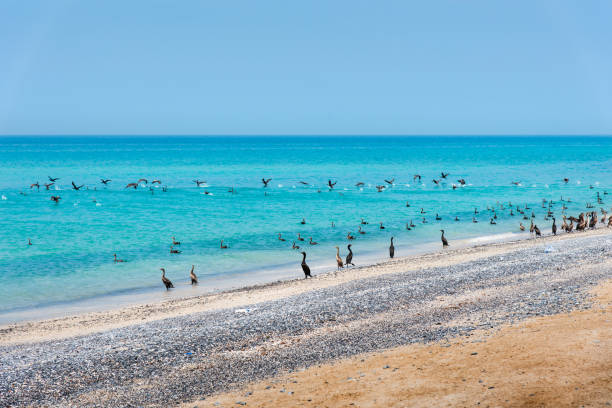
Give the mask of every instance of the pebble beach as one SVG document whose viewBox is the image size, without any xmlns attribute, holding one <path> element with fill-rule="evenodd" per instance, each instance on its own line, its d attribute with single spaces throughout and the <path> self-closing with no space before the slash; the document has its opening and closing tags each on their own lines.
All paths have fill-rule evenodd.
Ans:
<svg viewBox="0 0 612 408">
<path fill-rule="evenodd" d="M 285 281 L 217 294 L 53 320 L 0 326 L 0 406 L 146 406 L 161 407 L 206 401 L 211 396 L 257 381 L 339 359 L 411 344 L 436 343 L 528 319 L 588 308 L 590 304 L 588 291 L 600 282 L 612 276 L 612 230 L 601 229 L 587 232 L 439 252 L 394 260 L 376 265 L 317 275 L 314 279 Z"/>
</svg>

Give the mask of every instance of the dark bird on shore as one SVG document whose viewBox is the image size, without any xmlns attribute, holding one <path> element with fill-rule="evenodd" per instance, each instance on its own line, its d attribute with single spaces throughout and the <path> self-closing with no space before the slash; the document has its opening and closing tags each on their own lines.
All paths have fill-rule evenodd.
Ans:
<svg viewBox="0 0 612 408">
<path fill-rule="evenodd" d="M 162 281 L 168 291 L 170 288 L 174 288 L 174 287 L 172 283 L 165 275 L 165 270 L 164 268 L 160 268 L 160 269 L 162 272 Z"/>
<path fill-rule="evenodd" d="M 134 188 L 136 190 L 138 186 L 138 183 L 130 183 L 128 184 L 124 187 L 125 189 L 130 188 Z"/>
<path fill-rule="evenodd" d="M 333 183 L 332 182 L 331 180 L 328 180 L 328 185 L 330 189 L 330 190 L 334 188 L 334 187 L 337 183 L 337 181 Z"/>
<path fill-rule="evenodd" d="M 390 239 L 389 254 L 390 258 L 394 258 L 395 248 L 393 243 L 394 237 L 391 237 Z"/>
<path fill-rule="evenodd" d="M 449 174 L 450 173 L 447 173 L 441 172 L 441 178 L 446 179 Z"/>
<path fill-rule="evenodd" d="M 303 181 L 299 181 L 300 184 L 305 185 L 309 185 L 309 183 Z"/>
<path fill-rule="evenodd" d="M 228 247 L 228 246 L 223 244 L 223 240 L 220 240 L 220 249 L 227 249 Z"/>
<path fill-rule="evenodd" d="M 574 227 L 573 220 L 570 220 L 570 223 L 567 228 L 566 231 L 568 233 L 572 232 L 572 231 Z"/>
<path fill-rule="evenodd" d="M 195 183 L 196 183 L 197 187 L 201 187 L 202 185 L 206 184 L 206 181 L 201 181 L 197 179 L 192 181 Z"/>
<path fill-rule="evenodd" d="M 305 218 L 303 218 L 300 223 L 300 224 L 305 225 L 306 223 Z"/>
<path fill-rule="evenodd" d="M 284 242 L 286 241 L 284 238 L 283 239 L 280 232 L 278 235 L 278 240 Z"/>
<path fill-rule="evenodd" d="M 113 180 L 109 179 L 100 179 L 101 183 L 105 185 L 106 185 Z"/>
<path fill-rule="evenodd" d="M 461 185 L 465 185 L 466 183 L 465 179 L 462 178 L 462 179 L 457 180 L 457 183 L 458 181 Z"/>
<path fill-rule="evenodd" d="M 359 182 L 354 185 L 357 187 L 361 187 L 365 185 L 365 183 L 363 182 Z"/>
<path fill-rule="evenodd" d="M 62 198 L 59 196 L 51 196 L 51 198 L 50 199 L 56 203 L 59 203 L 59 200 Z"/>
<path fill-rule="evenodd" d="M 569 178 L 564 178 L 563 181 L 567 184 L 569 182 Z"/>
<path fill-rule="evenodd" d="M 37 189 L 38 191 L 40 187 L 39 182 L 35 182 L 37 183 L 34 183 L 30 185 L 30 189 L 32 189 L 34 187 L 38 188 Z"/>
<path fill-rule="evenodd" d="M 180 254 L 181 252 L 180 250 L 174 249 L 174 248 L 171 244 L 170 249 L 170 253 L 173 254 Z"/>
<path fill-rule="evenodd" d="M 449 246 L 448 240 L 446 239 L 444 235 L 445 231 L 443 229 L 441 230 L 440 230 L 442 234 L 441 235 L 441 240 L 444 248 L 445 247 Z"/>
<path fill-rule="evenodd" d="M 48 190 L 49 190 L 51 186 L 52 186 L 56 183 L 45 183 L 44 185 L 47 191 Z"/>
<path fill-rule="evenodd" d="M 161 180 L 157 179 L 153 180 L 151 184 L 157 184 L 161 185 L 162 184 Z"/>
<path fill-rule="evenodd" d="M 292 249 L 300 249 L 300 247 L 296 245 L 295 246 L 295 241 L 293 241 L 292 244 Z"/>
<path fill-rule="evenodd" d="M 298 241 L 304 241 L 304 238 L 300 236 L 302 235 L 299 233 L 298 233 L 297 237 Z"/>
<path fill-rule="evenodd" d="M 336 257 L 337 267 L 338 271 L 339 269 L 344 267 L 342 259 L 339 254 L 339 248 L 340 247 L 336 246 L 337 252 Z"/>
<path fill-rule="evenodd" d="M 354 266 L 353 262 L 352 261 L 353 257 L 353 253 L 351 249 L 352 244 L 348 244 L 347 246 L 348 252 L 345 263 L 347 267 L 350 265 Z"/>
<path fill-rule="evenodd" d="M 137 181 L 138 183 L 145 182 L 143 183 L 148 184 L 148 180 L 144 178 L 142 178 Z"/>
<path fill-rule="evenodd" d="M 268 183 L 272 180 L 271 178 L 267 179 L 262 178 L 262 180 L 261 180 L 264 185 L 264 188 L 268 186 Z"/>
<path fill-rule="evenodd" d="M 311 276 L 311 272 L 309 267 L 306 263 L 306 255 L 305 251 L 300 253 L 304 256 L 303 257 L 301 264 L 302 269 L 305 275 L 305 279 L 309 277 L 313 277 Z"/>
<path fill-rule="evenodd" d="M 552 220 L 553 218 L 552 231 L 553 235 L 556 235 L 557 231 L 556 220 L 553 216 Z"/>
<path fill-rule="evenodd" d="M 172 244 L 175 245 L 181 245 L 181 243 L 175 240 L 175 238 L 173 235 L 172 240 Z"/>
<path fill-rule="evenodd" d="M 49 181 L 53 182 L 53 183 L 60 179 L 61 178 L 53 178 L 49 176 L 48 177 Z"/>
<path fill-rule="evenodd" d="M 196 285 L 198 284 L 198 280 L 197 276 L 194 272 L 194 266 L 193 264 L 190 272 L 191 284 L 192 285 Z"/>
<path fill-rule="evenodd" d="M 534 225 L 534 229 L 535 235 L 536 237 L 540 237 L 541 236 L 541 232 L 537 226 L 538 225 Z"/>
<path fill-rule="evenodd" d="M 395 178 L 389 180 L 385 179 L 383 180 L 390 185 L 393 185 Z"/>
<path fill-rule="evenodd" d="M 608 228 L 612 227 L 612 217 L 611 215 L 608 219 L 608 223 L 607 226 Z"/>
<path fill-rule="evenodd" d="M 318 243 L 313 241 L 311 236 L 310 238 L 309 236 L 309 244 L 312 245 L 318 245 Z"/>
<path fill-rule="evenodd" d="M 114 255 L 114 263 L 121 263 L 125 262 L 124 260 L 120 259 L 118 259 L 116 253 Z"/>
<path fill-rule="evenodd" d="M 84 185 L 78 186 L 74 183 L 74 181 L 71 182 L 73 189 L 77 191 L 81 189 Z"/>
</svg>

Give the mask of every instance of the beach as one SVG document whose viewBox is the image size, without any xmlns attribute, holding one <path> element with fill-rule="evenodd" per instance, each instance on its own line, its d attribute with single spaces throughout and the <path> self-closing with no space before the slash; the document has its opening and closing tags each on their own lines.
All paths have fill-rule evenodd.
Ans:
<svg viewBox="0 0 612 408">
<path fill-rule="evenodd" d="M 467 350 L 482 344 L 475 342 L 517 327 L 531 327 L 539 321 L 559 331 L 568 325 L 550 320 L 573 313 L 587 313 L 599 304 L 606 313 L 605 295 L 597 300 L 594 289 L 605 292 L 612 272 L 612 230 L 602 229 L 543 238 L 439 251 L 392 260 L 384 263 L 317 275 L 312 279 L 294 279 L 191 298 L 42 321 L 24 322 L 0 327 L 0 406 L 167 406 L 180 404 L 210 406 L 276 406 L 290 405 L 321 406 L 375 405 L 376 392 L 362 393 L 360 399 L 338 385 L 338 398 L 328 399 L 321 387 L 279 386 L 293 375 L 310 375 L 319 368 L 323 379 L 327 364 L 338 364 L 350 371 L 363 359 L 379 365 L 379 358 L 426 354 L 438 350 L 454 350 L 463 343 Z M 602 343 L 598 357 L 609 372 L 609 325 L 592 338 Z M 387 378 L 406 393 L 393 393 L 410 401 L 410 388 L 403 385 L 410 377 Z M 365 373 L 371 366 L 347 376 L 362 382 L 377 380 Z M 525 384 L 530 385 L 544 375 L 534 367 Z M 410 402 L 389 401 L 389 406 L 422 405 L 426 399 Z M 333 370 L 335 377 L 324 380 L 337 385 L 345 372 Z M 483 351 L 474 350 L 465 356 L 477 360 Z M 418 393 L 425 398 L 436 393 L 425 388 Z M 553 404 L 553 400 L 537 399 L 535 404 Z M 450 361 L 450 357 L 439 356 L 430 361 Z M 549 339 L 545 336 L 538 341 L 545 348 Z M 470 391 L 472 396 L 483 391 L 477 386 Z M 449 400 L 449 405 L 461 405 L 461 400 Z M 268 397 L 274 387 L 274 397 Z"/>
</svg>

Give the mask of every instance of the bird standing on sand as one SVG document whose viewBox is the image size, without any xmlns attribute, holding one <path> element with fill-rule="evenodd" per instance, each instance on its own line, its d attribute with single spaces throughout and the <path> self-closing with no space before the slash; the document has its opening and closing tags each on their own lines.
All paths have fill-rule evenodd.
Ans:
<svg viewBox="0 0 612 408">
<path fill-rule="evenodd" d="M 192 285 L 194 285 L 198 284 L 198 280 L 197 276 L 194 272 L 194 266 L 193 264 L 190 272 L 191 284 Z"/>
<path fill-rule="evenodd" d="M 350 265 L 354 266 L 354 265 L 352 261 L 353 257 L 353 253 L 351 249 L 352 244 L 349 244 L 347 247 L 348 251 L 349 251 L 346 257 L 346 263 L 345 261 L 346 266 Z"/>
<path fill-rule="evenodd" d="M 541 232 L 537 226 L 538 225 L 534 225 L 534 229 L 535 235 L 536 237 L 540 237 L 541 236 Z"/>
<path fill-rule="evenodd" d="M 337 266 L 338 270 L 344 267 L 343 264 L 342 258 L 339 255 L 339 248 L 340 247 L 336 246 L 337 252 L 336 256 Z"/>
<path fill-rule="evenodd" d="M 443 246 L 443 248 L 449 246 L 448 240 L 446 239 L 444 235 L 445 232 L 442 228 L 442 230 L 440 230 L 442 234 L 441 235 L 441 239 Z"/>
<path fill-rule="evenodd" d="M 390 242 L 389 250 L 389 254 L 390 258 L 394 258 L 394 254 L 395 250 L 393 243 L 394 237 L 391 237 Z"/>
<path fill-rule="evenodd" d="M 165 277 L 165 270 L 164 268 L 160 268 L 161 272 L 162 270 L 162 275 L 161 279 L 167 290 L 174 287 L 172 283 L 169 279 Z"/>
<path fill-rule="evenodd" d="M 311 274 L 309 266 L 306 263 L 306 254 L 305 252 L 301 252 L 303 256 L 303 258 L 301 264 L 302 269 L 305 275 L 305 279 L 309 277 L 312 277 Z"/>
<path fill-rule="evenodd" d="M 552 231 L 553 235 L 556 235 L 557 229 L 556 223 L 556 219 L 553 217 Z"/>
</svg>

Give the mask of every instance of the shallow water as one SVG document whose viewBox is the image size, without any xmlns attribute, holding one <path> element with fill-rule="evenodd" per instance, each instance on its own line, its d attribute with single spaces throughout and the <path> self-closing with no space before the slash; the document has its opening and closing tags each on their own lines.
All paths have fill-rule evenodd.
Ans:
<svg viewBox="0 0 612 408">
<path fill-rule="evenodd" d="M 547 233 L 552 222 L 543 220 L 542 198 L 553 199 L 556 217 L 561 218 L 561 197 L 570 199 L 568 214 L 585 211 L 585 202 L 609 209 L 610 204 L 597 205 L 597 191 L 606 202 L 605 189 L 611 193 L 612 138 L 505 137 L 445 138 L 332 137 L 328 138 L 265 137 L 233 138 L 139 138 L 0 138 L 0 279 L 0 313 L 76 300 L 83 304 L 99 302 L 100 297 L 154 290 L 163 293 L 159 268 L 164 267 L 176 286 L 188 286 L 188 268 L 194 263 L 202 284 L 196 291 L 207 291 L 231 275 L 232 282 L 251 281 L 261 272 L 278 271 L 278 276 L 301 276 L 301 255 L 290 247 L 298 232 L 320 243 L 315 246 L 295 241 L 308 252 L 308 264 L 318 272 L 332 267 L 337 244 L 345 256 L 348 231 L 357 237 L 353 244 L 356 263 L 383 257 L 390 237 L 394 235 L 397 257 L 426 242 L 438 242 L 441 227 L 450 240 L 517 232 L 519 222 L 529 225 L 520 215 L 509 216 L 508 201 L 535 212 L 536 223 Z M 144 184 L 136 190 L 123 188 L 141 178 L 160 179 L 167 190 Z M 497 205 L 497 225 L 488 224 L 492 214 L 485 209 L 504 202 L 504 210 Z M 173 235 L 181 242 L 179 255 L 168 253 Z M 49 176 L 61 178 L 48 192 L 42 184 Z M 394 177 L 395 184 L 379 194 L 375 187 Z M 451 173 L 439 187 L 432 182 L 443 171 Z M 357 233 L 361 217 L 367 220 L 365 236 Z M 452 190 L 452 184 L 465 177 L 468 185 Z M 86 186 L 80 192 L 69 189 L 72 181 Z M 325 186 L 329 178 L 338 182 L 332 191 Z M 106 189 L 100 182 L 100 177 L 113 179 Z M 114 253 L 129 262 L 113 264 Z M 411 232 L 404 228 L 410 219 L 417 225 Z M 475 208 L 479 208 L 478 223 L 471 223 Z M 50 195 L 61 195 L 60 204 L 52 203 Z M 208 185 L 198 188 L 194 179 L 206 180 Z M 219 249 L 219 240 L 224 239 L 230 249 Z M 261 181 L 262 177 L 273 179 L 265 189 Z M 28 187 L 38 180 L 41 184 L 40 191 Z M 423 175 L 421 183 L 412 180 L 415 173 Z M 280 232 L 287 242 L 276 239 Z M 364 188 L 354 187 L 361 180 Z M 435 221 L 436 212 L 443 220 Z"/>
</svg>

